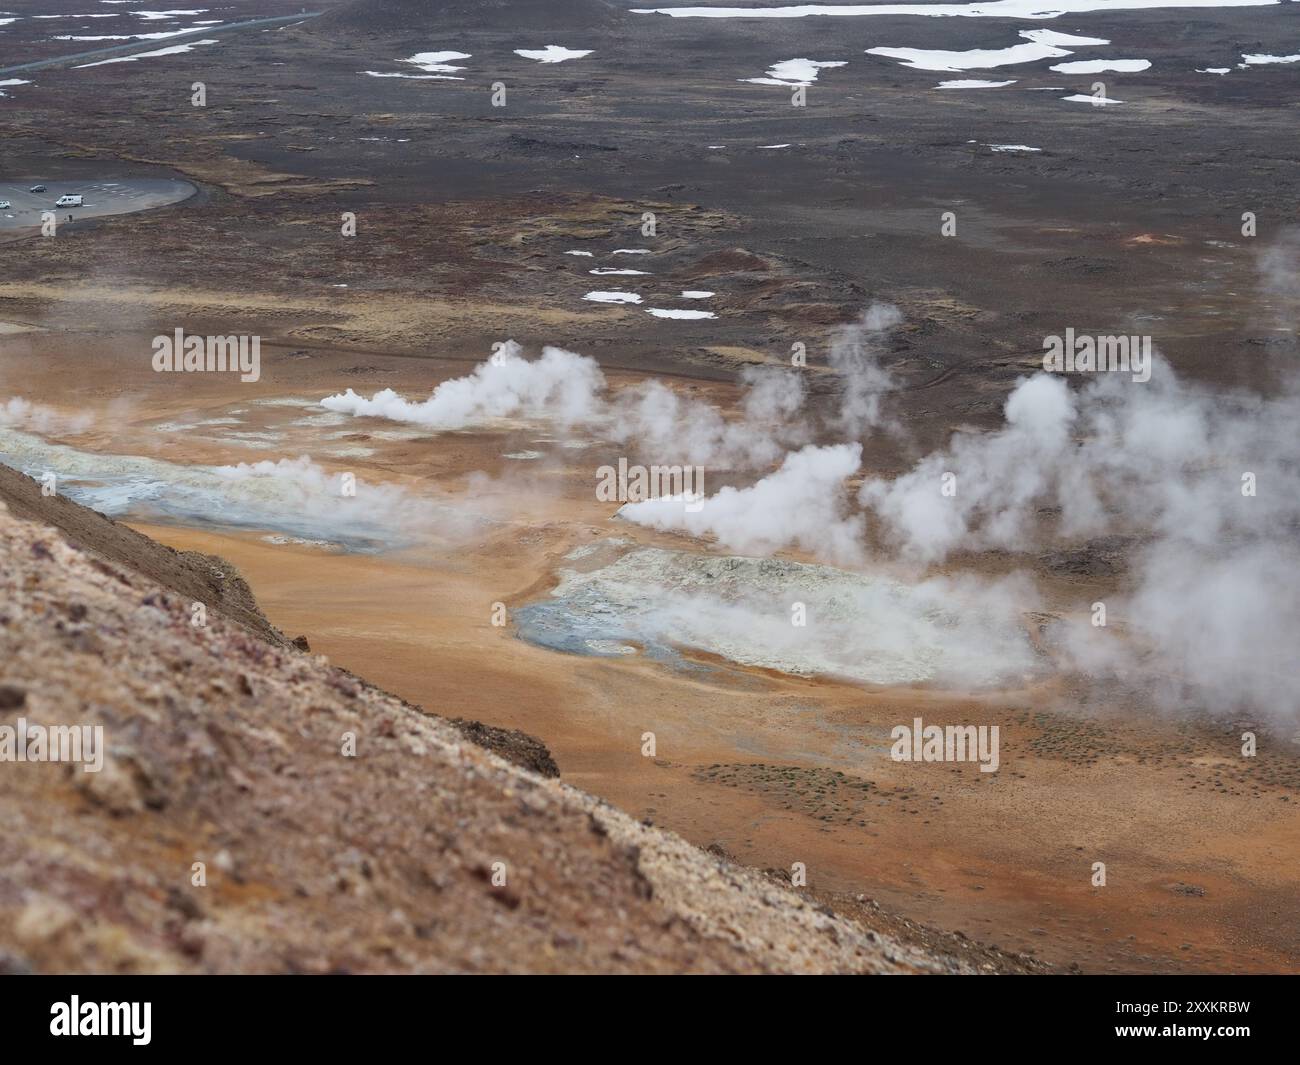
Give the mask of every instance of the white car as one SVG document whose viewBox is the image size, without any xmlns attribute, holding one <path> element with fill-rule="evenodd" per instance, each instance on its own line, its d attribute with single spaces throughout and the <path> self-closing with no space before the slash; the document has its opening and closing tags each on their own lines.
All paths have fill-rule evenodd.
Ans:
<svg viewBox="0 0 1300 1065">
<path fill-rule="evenodd" d="M 83 205 L 83 197 L 79 195 L 66 194 L 59 197 L 55 205 L 59 207 L 79 207 Z"/>
<path fill-rule="evenodd" d="M 12 206 L 9 200 L 0 200 L 0 210 L 4 210 L 11 209 Z"/>
</svg>

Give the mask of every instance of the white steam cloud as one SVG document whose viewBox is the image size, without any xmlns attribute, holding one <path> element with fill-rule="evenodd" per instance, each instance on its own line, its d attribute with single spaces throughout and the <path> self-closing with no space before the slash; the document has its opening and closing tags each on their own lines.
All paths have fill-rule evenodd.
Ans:
<svg viewBox="0 0 1300 1065">
<path fill-rule="evenodd" d="M 438 386 L 427 400 L 414 404 L 388 388 L 366 400 L 351 390 L 321 399 L 321 405 L 329 410 L 360 416 L 372 416 L 446 430 L 507 418 L 552 418 L 566 424 L 589 420 L 595 414 L 605 381 L 595 360 L 559 348 L 545 347 L 541 357 L 533 362 L 521 358 L 519 345 L 512 341 L 503 344 L 496 354 L 465 377 L 451 379 Z"/>
<path fill-rule="evenodd" d="M 740 377 L 748 387 L 739 418 L 726 419 L 716 406 L 701 400 L 684 396 L 655 380 L 626 389 L 611 403 L 606 431 L 615 442 L 634 445 L 640 454 L 678 458 L 688 464 L 730 468 L 762 468 L 780 460 L 790 447 L 807 439 L 808 426 L 795 418 L 804 402 L 803 382 L 797 374 L 772 368 L 746 369 Z"/>
<path fill-rule="evenodd" d="M 844 378 L 844 394 L 837 426 L 850 438 L 861 438 L 864 432 L 882 426 L 881 398 L 895 386 L 892 377 L 879 363 L 880 345 L 885 334 L 904 320 L 901 312 L 895 306 L 877 303 L 870 306 L 857 321 L 840 329 L 833 339 L 829 351 L 829 363 Z"/>
<path fill-rule="evenodd" d="M 33 403 L 20 397 L 14 397 L 0 403 L 0 426 L 30 431 L 46 435 L 73 435 L 87 431 L 93 426 L 95 418 L 86 412 L 68 413 L 40 404 Z"/>
<path fill-rule="evenodd" d="M 663 464 L 686 464 L 735 469 L 769 469 L 791 450 L 809 443 L 814 431 L 805 409 L 806 393 L 802 373 L 773 367 L 747 367 L 739 374 L 746 391 L 737 416 L 728 417 L 714 404 L 687 396 L 654 379 L 610 393 L 595 359 L 547 346 L 538 360 L 523 359 L 520 346 L 511 340 L 469 375 L 444 381 L 423 402 L 413 402 L 386 388 L 368 399 L 350 390 L 320 400 L 325 409 L 356 416 L 380 417 L 441 430 L 453 430 L 509 418 L 546 419 L 568 426 L 584 425 Z M 845 398 L 834 425 L 854 438 L 881 424 L 880 399 L 894 384 L 878 361 L 881 336 L 903 319 L 895 307 L 875 304 L 855 322 L 838 330 L 829 351 L 829 363 L 844 378 Z"/>
<path fill-rule="evenodd" d="M 747 488 L 723 487 L 697 511 L 678 500 L 662 498 L 627 504 L 619 510 L 620 517 L 665 531 L 684 532 L 697 537 L 712 536 L 724 547 L 749 554 L 769 554 L 793 546 L 841 564 L 855 563 L 863 557 L 863 518 L 848 514 L 844 482 L 860 467 L 861 445 L 854 443 L 823 447 L 809 446 L 788 455 L 779 469 Z"/>
<path fill-rule="evenodd" d="M 1043 504 L 1063 502 L 1070 507 L 1071 520 L 1085 516 L 1094 522 L 1099 516 L 1088 480 L 1079 476 L 1070 434 L 1076 421 L 1076 404 L 1063 378 L 1040 374 L 1019 384 L 1006 404 L 1006 427 L 984 437 L 957 436 L 948 450 L 925 457 L 909 472 L 893 481 L 870 478 L 862 487 L 858 499 L 880 519 L 885 542 L 903 556 L 924 563 L 939 561 L 954 549 L 1018 549 L 1030 541 L 1036 509 Z"/>
<path fill-rule="evenodd" d="M 961 432 L 896 479 L 868 476 L 857 493 L 857 511 L 846 503 L 846 482 L 859 468 L 859 446 L 808 447 L 789 455 L 780 469 L 747 489 L 724 488 L 694 508 L 666 499 L 625 506 L 620 516 L 657 529 L 713 538 L 728 549 L 759 555 L 794 548 L 843 565 L 867 557 L 868 531 L 877 564 L 899 559 L 922 569 L 942 564 L 958 552 L 999 551 L 1030 558 L 1063 547 L 1086 561 L 1101 536 L 1127 553 L 1122 591 L 1107 597 L 1108 625 L 1092 627 L 1087 600 L 1055 629 L 1062 664 L 1097 677 L 1123 677 L 1169 706 L 1295 723 L 1300 717 L 1300 689 L 1290 679 L 1300 633 L 1300 392 L 1293 381 L 1272 398 L 1180 381 L 1166 361 L 1157 358 L 1147 383 L 1122 374 L 1098 374 L 1073 390 L 1064 376 L 1044 373 L 1020 380 L 1005 405 L 1006 424 L 991 433 Z M 878 331 L 897 323 L 892 314 L 871 311 L 837 345 L 834 362 L 846 372 L 845 397 L 838 423 L 848 435 L 889 426 L 880 403 L 892 385 L 875 359 Z M 1300 240 L 1293 234 L 1262 257 L 1262 288 L 1282 315 L 1300 287 Z M 1028 583 L 1016 586 L 1020 610 L 1044 609 Z M 990 602 L 1010 606 L 990 584 Z"/>
<path fill-rule="evenodd" d="M 771 471 L 747 487 L 724 486 L 697 508 L 670 499 L 625 505 L 621 517 L 658 530 L 711 539 L 728 550 L 761 556 L 792 549 L 842 565 L 897 560 L 921 569 L 944 564 L 957 552 L 999 551 L 1027 558 L 1063 548 L 1087 560 L 1092 539 L 1107 537 L 1127 553 L 1123 592 L 1112 595 L 1105 629 L 1069 620 L 1057 626 L 1066 666 L 1139 683 L 1170 704 L 1294 720 L 1300 717 L 1300 688 L 1287 683 L 1300 625 L 1300 393 L 1292 382 L 1271 398 L 1184 383 L 1157 357 L 1149 382 L 1101 372 L 1076 389 L 1066 376 L 1044 373 L 1020 380 L 1005 405 L 1006 424 L 989 433 L 961 432 L 896 479 L 869 474 L 854 495 L 847 483 L 859 473 L 864 434 L 898 429 L 885 407 L 894 382 L 881 363 L 885 335 L 902 320 L 895 309 L 877 304 L 835 336 L 827 360 L 842 380 L 843 398 L 828 425 L 844 443 L 816 447 L 800 374 L 774 369 L 746 373 L 746 396 L 734 415 L 654 381 L 609 395 L 595 361 L 549 347 L 536 362 L 525 362 L 514 345 L 467 377 L 444 383 L 424 403 L 411 403 L 387 390 L 367 401 L 350 392 L 323 401 L 331 409 L 452 429 L 499 417 L 543 417 L 586 425 L 661 462 Z M 1300 233 L 1292 232 L 1261 257 L 1261 316 L 1275 315 L 1278 333 L 1293 337 L 1300 272 Z M 988 591 L 1000 611 L 1043 608 L 1027 582 Z"/>
</svg>

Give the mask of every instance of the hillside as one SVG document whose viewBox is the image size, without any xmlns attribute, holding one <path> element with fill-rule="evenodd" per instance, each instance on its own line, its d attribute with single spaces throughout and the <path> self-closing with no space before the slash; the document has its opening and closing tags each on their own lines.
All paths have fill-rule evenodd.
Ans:
<svg viewBox="0 0 1300 1065">
<path fill-rule="evenodd" d="M 41 522 L 57 528 L 70 543 L 92 551 L 106 561 L 125 567 L 194 602 L 204 603 L 257 636 L 276 645 L 287 645 L 288 641 L 263 615 L 244 579 L 222 559 L 193 552 L 178 552 L 61 495 L 44 496 L 39 483 L 6 465 L 0 464 L 0 500 L 13 516 Z"/>
<path fill-rule="evenodd" d="M 213 611 L 205 628 L 191 625 L 190 602 L 146 577 L 72 546 L 56 529 L 17 518 L 0 503 L 0 725 L 102 725 L 107 754 L 101 771 L 47 763 L 4 763 L 0 807 L 0 968 L 13 972 L 275 971 L 894 972 L 970 971 L 978 966 L 901 943 L 840 917 L 772 881 L 644 824 L 563 783 L 528 772 L 473 744 L 448 724 L 358 681 L 321 658 L 265 642 Z M 354 736 L 355 757 L 341 753 Z"/>
</svg>

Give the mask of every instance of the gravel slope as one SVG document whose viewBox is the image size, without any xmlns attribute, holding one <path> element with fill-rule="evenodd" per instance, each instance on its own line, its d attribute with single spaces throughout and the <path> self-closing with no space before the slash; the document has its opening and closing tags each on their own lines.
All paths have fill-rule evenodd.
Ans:
<svg viewBox="0 0 1300 1065">
<path fill-rule="evenodd" d="M 977 966 L 899 943 L 831 912 L 764 877 L 638 822 L 578 790 L 519 768 L 466 741 L 454 728 L 332 667 L 324 659 L 267 643 L 212 611 L 204 628 L 192 626 L 190 600 L 71 545 L 53 529 L 16 518 L 5 508 L 0 517 L 0 724 L 103 725 L 107 754 L 101 772 L 52 763 L 0 763 L 0 968 L 48 972 L 488 971 L 499 972 L 969 972 Z M 356 757 L 340 753 L 349 733 L 355 735 Z M 199 861 L 207 883 L 193 884 Z"/>
</svg>

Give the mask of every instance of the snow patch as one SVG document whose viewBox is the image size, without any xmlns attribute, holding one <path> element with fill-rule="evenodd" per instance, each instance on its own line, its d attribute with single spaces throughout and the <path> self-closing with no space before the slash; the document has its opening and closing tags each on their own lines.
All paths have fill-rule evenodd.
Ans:
<svg viewBox="0 0 1300 1065">
<path fill-rule="evenodd" d="M 638 304 L 642 302 L 642 297 L 635 293 L 620 291 L 593 291 L 585 294 L 582 299 L 593 302 L 619 304 Z"/>
<path fill-rule="evenodd" d="M 525 58 L 535 60 L 541 63 L 548 64 L 558 63 L 591 55 L 593 50 L 575 50 L 552 44 L 542 49 L 514 49 L 515 54 Z"/>
</svg>

